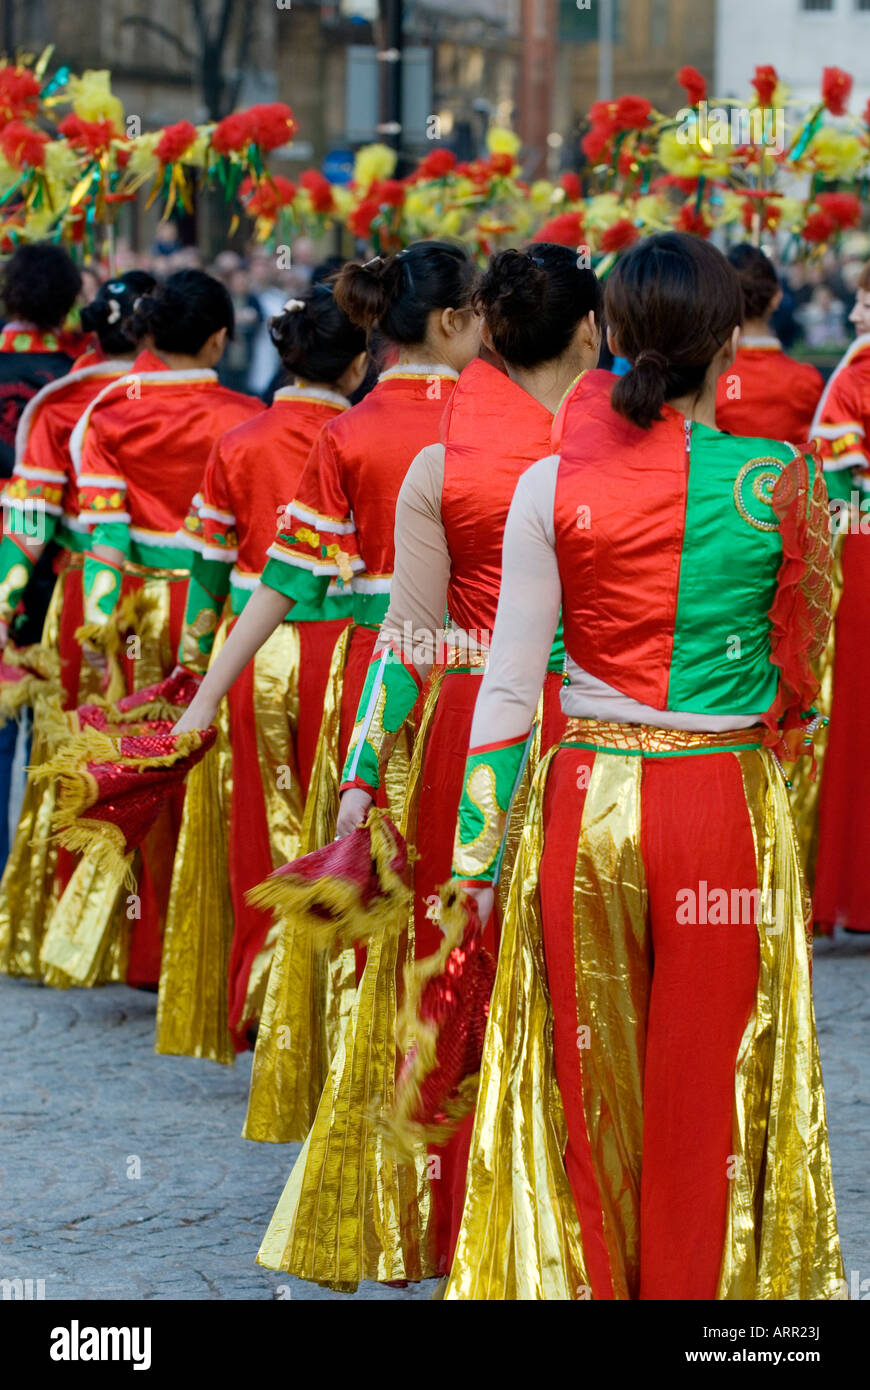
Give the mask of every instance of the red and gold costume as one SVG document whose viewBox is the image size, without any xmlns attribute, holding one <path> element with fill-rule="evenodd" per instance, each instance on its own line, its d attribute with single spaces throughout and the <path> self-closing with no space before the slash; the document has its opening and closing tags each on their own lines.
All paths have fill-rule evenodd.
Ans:
<svg viewBox="0 0 870 1390">
<path fill-rule="evenodd" d="M 381 622 L 387 610 L 395 560 L 394 527 L 397 497 L 413 458 L 438 435 L 441 416 L 458 374 L 446 366 L 403 364 L 382 373 L 374 389 L 353 409 L 322 431 L 287 513 L 285 527 L 270 550 L 262 582 L 293 599 L 295 604 L 320 605 L 331 589 L 352 593 L 353 624 L 336 645 L 303 821 L 300 854 L 321 847 L 334 837 L 341 768 L 351 739 L 358 703 Z M 339 1042 L 363 957 L 350 949 L 338 952 L 327 972 L 311 959 L 310 941 L 291 939 L 290 924 L 282 924 L 280 942 L 271 970 L 258 1039 L 246 1136 L 257 1140 L 303 1139 L 311 1125 L 334 1047 Z M 403 733 L 396 743 L 378 800 L 399 817 L 408 780 L 409 738 Z M 288 1029 L 294 1043 L 284 1045 Z"/>
<path fill-rule="evenodd" d="M 450 1143 L 415 1162 L 399 1163 L 369 1117 L 375 1095 L 379 1111 L 390 1107 L 396 1068 L 396 976 L 401 960 L 428 957 L 438 949 L 442 933 L 430 915 L 430 905 L 450 873 L 454 824 L 462 789 L 467 741 L 499 598 L 504 526 L 518 478 L 551 448 L 552 413 L 502 372 L 478 358 L 463 371 L 443 414 L 440 443 L 425 447 L 411 465 L 400 492 L 396 512 L 396 561 L 390 600 L 360 700 L 344 768 L 343 788 L 359 786 L 378 796 L 394 744 L 434 667 L 417 734 L 401 829 L 416 849 L 413 871 L 414 896 L 404 943 L 385 937 L 372 944 L 341 1049 L 333 1062 L 306 1152 L 293 1173 L 260 1255 L 261 1262 L 311 1280 L 334 1279 L 349 1285 L 365 1279 L 420 1278 L 422 1273 L 446 1272 L 460 1215 L 471 1115 Z M 280 1057 L 268 1032 L 259 1044 L 246 1132 L 266 1131 L 272 1097 L 265 1092 L 280 1074 Z M 359 1203 L 354 1221 L 345 1205 L 347 1186 L 361 1174 L 399 1205 L 401 1191 L 417 1193 L 407 1220 L 393 1226 Z M 543 727 L 537 742 L 545 750 L 560 737 L 563 724 L 558 700 L 564 649 L 556 642 L 544 683 Z M 318 1245 L 286 1236 L 302 1212 L 322 1233 Z M 337 1155 L 344 1148 L 358 1156 L 358 1168 L 332 1182 Z M 274 971 L 286 970 L 291 934 L 285 933 L 276 952 Z M 361 1060 L 368 1055 L 365 1074 L 368 1107 L 359 1092 Z M 496 945 L 494 925 L 486 935 L 491 951 Z M 496 439 L 505 440 L 500 453 L 493 452 Z"/>
<path fill-rule="evenodd" d="M 870 894 L 865 866 L 870 855 L 870 799 L 867 795 L 868 769 L 859 732 L 863 725 L 870 668 L 867 652 L 868 594 L 870 587 L 870 546 L 868 542 L 870 495 L 870 334 L 855 340 L 826 386 L 811 431 L 821 451 L 829 493 L 841 523 L 842 597 L 837 608 L 833 676 L 833 691 L 827 749 L 819 797 L 818 850 L 814 891 L 814 916 L 820 929 L 829 934 L 837 923 L 857 931 L 870 932 Z"/>
<path fill-rule="evenodd" d="M 719 428 L 735 435 L 789 440 L 798 444 L 807 441 L 824 384 L 822 376 L 812 364 L 800 362 L 786 354 L 776 337 L 742 337 L 733 365 L 720 377 L 717 390 L 716 417 Z"/>
<path fill-rule="evenodd" d="M 332 584 L 351 588 L 354 620 L 346 639 L 337 649 L 305 814 L 305 848 L 313 849 L 332 838 L 338 798 L 339 775 L 349 743 L 359 700 L 377 634 L 388 605 L 394 562 L 394 526 L 396 499 L 413 457 L 438 434 L 440 418 L 458 373 L 443 365 L 408 364 L 396 366 L 382 373 L 375 388 L 353 410 L 329 426 L 319 438 L 286 516 L 286 527 L 271 548 L 262 581 L 297 602 L 319 604 Z M 399 806 L 404 792 L 404 778 L 400 771 L 396 791 Z"/>
<path fill-rule="evenodd" d="M 62 548 L 56 562 L 58 573 L 42 634 L 42 645 L 59 656 L 64 707 L 73 708 L 97 689 L 97 675 L 82 663 L 82 650 L 74 636 L 83 619 L 82 573 L 87 531 L 79 519 L 77 484 L 69 448 L 71 434 L 79 418 L 102 389 L 131 368 L 128 361 L 94 360 L 78 360 L 70 373 L 43 387 L 28 403 L 18 424 L 14 470 L 1 495 L 5 514 L 4 534 L 0 550 L 0 618 L 8 624 L 23 594 L 34 565 L 31 538 L 43 545 L 53 541 Z M 0 886 L 0 959 L 5 970 L 38 977 L 40 944 L 53 893 L 58 847 L 47 839 L 48 820 L 53 804 L 53 788 L 28 777 L 18 828 Z M 46 751 L 45 735 L 37 708 L 31 764 L 39 764 Z"/>
<path fill-rule="evenodd" d="M 304 803 L 333 648 L 350 617 L 351 595 L 327 596 L 319 609 L 296 604 L 291 615 L 259 650 L 228 693 L 228 768 L 219 790 L 207 764 L 220 762 L 221 747 L 194 773 L 188 787 L 164 938 L 157 1047 L 161 1051 L 214 1054 L 215 1048 L 203 1043 L 198 1025 L 213 1030 L 213 1020 L 203 1018 L 203 952 L 217 939 L 222 923 L 229 926 L 228 1000 L 219 1011 L 239 1047 L 244 1046 L 244 1030 L 256 1019 L 270 952 L 263 952 L 271 917 L 246 902 L 245 893 L 281 864 L 296 857 Z M 296 492 L 308 456 L 322 429 L 349 408 L 346 398 L 333 391 L 301 385 L 279 389 L 269 410 L 227 432 L 215 443 L 200 491 L 193 499 L 182 536 L 194 553 L 179 661 L 197 673 L 206 669 L 227 597 L 230 608 L 220 634 L 223 641 L 258 583 L 279 517 Z M 226 872 L 215 866 L 209 826 L 225 842 Z M 230 1047 L 217 1051 L 223 1061 L 232 1058 Z"/>
<path fill-rule="evenodd" d="M 263 410 L 261 402 L 223 388 L 212 369 L 170 370 L 157 355 L 143 350 L 127 375 L 105 388 L 85 412 L 73 432 L 70 446 L 78 484 L 80 520 L 90 532 L 83 573 L 83 624 L 79 636 L 119 662 L 128 691 L 150 686 L 172 671 L 182 626 L 192 551 L 178 539 L 191 499 L 201 485 L 212 444 L 222 433 Z M 165 911 L 180 803 L 160 818 L 144 847 L 127 976 L 130 983 L 154 983 L 159 975 L 161 920 Z M 85 896 L 74 876 L 52 915 L 43 945 L 44 960 L 51 965 L 52 940 L 82 930 L 85 919 L 95 935 L 105 934 L 105 919 L 111 916 L 121 885 L 92 884 Z M 120 565 L 94 552 L 98 545 L 112 548 L 124 557 Z"/>
<path fill-rule="evenodd" d="M 541 764 L 532 789 L 506 910 L 485 1045 L 462 1223 L 446 1297 L 454 1299 L 826 1299 L 842 1297 L 843 1283 L 810 983 L 806 907 L 785 782 L 774 756 L 794 755 L 815 689 L 811 666 L 829 629 L 831 565 L 825 487 L 814 461 L 778 441 L 729 437 L 664 408 L 662 420 L 643 432 L 616 414 L 586 378 L 569 404 L 560 456 L 536 464 L 519 483 L 505 533 L 504 580 L 489 664 L 475 714 L 454 857 L 455 876 L 482 883 L 492 879 L 512 785 L 561 604 L 566 646 L 566 736 Z"/>
</svg>

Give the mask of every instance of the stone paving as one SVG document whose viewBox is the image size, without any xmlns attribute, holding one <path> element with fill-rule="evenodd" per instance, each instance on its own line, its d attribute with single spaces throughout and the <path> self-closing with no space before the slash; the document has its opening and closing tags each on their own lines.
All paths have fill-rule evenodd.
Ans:
<svg viewBox="0 0 870 1390">
<path fill-rule="evenodd" d="M 260 1269 L 254 1262 L 257 1249 L 297 1147 L 250 1144 L 240 1139 L 250 1066 L 248 1054 L 231 1069 L 195 1060 L 156 1056 L 152 1051 L 156 997 L 121 986 L 63 993 L 0 976 L 0 1017 L 6 1042 L 6 1063 L 0 1074 L 0 1278 L 43 1280 L 45 1299 L 339 1299 L 348 1297 Z M 870 1065 L 870 938 L 842 936 L 817 946 L 815 988 L 845 1264 L 861 1280 L 870 1278 Z M 429 1299 L 432 1282 L 403 1289 L 361 1285 L 357 1299 Z"/>
</svg>

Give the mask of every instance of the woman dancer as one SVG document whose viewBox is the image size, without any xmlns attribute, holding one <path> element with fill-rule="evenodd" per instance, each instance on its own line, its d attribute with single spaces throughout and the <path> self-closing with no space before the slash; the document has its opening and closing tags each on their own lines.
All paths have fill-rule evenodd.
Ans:
<svg viewBox="0 0 870 1390">
<path fill-rule="evenodd" d="M 827 752 L 819 798 L 819 843 L 814 895 L 814 915 L 819 928 L 828 935 L 838 923 L 852 931 L 870 932 L 870 898 L 864 869 L 870 849 L 870 805 L 866 793 L 866 767 L 862 767 L 863 741 L 855 735 L 863 715 L 870 670 L 866 656 L 867 594 L 870 581 L 870 549 L 867 537 L 867 494 L 870 489 L 870 262 L 861 275 L 851 319 L 858 335 L 826 386 L 811 430 L 822 454 L 829 491 L 841 521 L 843 595 L 837 610 L 832 702 Z"/>
<path fill-rule="evenodd" d="M 352 593 L 353 622 L 336 645 L 303 825 L 300 853 L 327 842 L 334 836 L 340 773 L 372 649 L 387 606 L 394 559 L 394 521 L 397 495 L 414 455 L 438 434 L 441 416 L 457 378 L 479 347 L 479 321 L 470 301 L 477 273 L 465 249 L 447 242 L 419 242 L 394 256 L 344 268 L 335 283 L 335 300 L 355 325 L 378 332 L 397 345 L 398 360 L 360 403 L 325 427 L 313 449 L 295 495 L 287 508 L 285 529 L 271 547 L 262 579 L 177 726 L 177 731 L 207 727 L 214 719 L 220 700 L 262 644 L 297 604 L 320 606 L 335 585 Z M 285 1007 L 303 1021 L 290 1029 L 294 1041 L 283 1060 L 294 1068 L 296 1104 L 270 1116 L 254 1138 L 303 1138 L 311 1123 L 327 1070 L 332 1042 L 323 1051 L 312 1038 L 323 1022 L 324 1002 L 304 1000 L 305 980 L 294 985 Z M 407 746 L 398 746 L 386 781 L 395 814 L 401 806 L 407 777 Z M 354 970 L 346 973 L 342 996 L 353 996 Z"/>
<path fill-rule="evenodd" d="M 154 288 L 155 280 L 147 273 L 134 270 L 104 284 L 81 315 L 83 328 L 96 335 L 98 347 L 77 360 L 70 373 L 46 385 L 28 402 L 18 426 L 15 468 L 2 496 L 5 513 L 3 541 L 0 545 L 0 645 L 5 645 L 9 624 L 25 596 L 28 578 L 50 542 L 60 548 L 55 563 L 57 578 L 42 632 L 42 647 L 59 657 L 63 706 L 73 708 L 98 690 L 99 674 L 83 661 L 81 648 L 74 635 L 82 622 L 82 573 L 87 532 L 79 519 L 78 492 L 68 443 L 79 417 L 104 387 L 130 370 L 137 349 L 127 327 L 137 299 Z M 69 858 L 49 836 L 49 820 L 55 804 L 55 787 L 28 775 L 16 836 L 0 887 L 0 968 L 16 974 L 39 975 L 39 948 L 50 905 L 69 873 Z M 36 710 L 31 766 L 38 766 L 47 750 L 47 734 Z"/>
<path fill-rule="evenodd" d="M 262 582 L 239 625 L 179 725 L 179 729 L 203 727 L 213 718 L 217 702 L 259 645 L 287 614 L 291 603 L 321 603 L 330 585 L 343 584 L 353 593 L 353 625 L 334 658 L 334 674 L 340 677 L 340 694 L 330 693 L 305 815 L 309 828 L 308 849 L 332 839 L 338 807 L 338 775 L 348 746 L 357 705 L 379 626 L 387 608 L 394 560 L 393 532 L 397 494 L 413 457 L 438 433 L 440 418 L 459 373 L 477 352 L 480 326 L 470 303 L 476 272 L 465 248 L 441 241 L 418 242 L 388 259 L 344 266 L 334 285 L 336 301 L 353 323 L 370 332 L 375 329 L 399 348 L 397 365 L 380 374 L 377 385 L 362 402 L 323 430 L 286 512 L 286 527 L 271 548 Z"/>
<path fill-rule="evenodd" d="M 434 662 L 439 668 L 425 704 L 403 816 L 403 831 L 417 850 L 408 954 L 425 957 L 437 950 L 441 934 L 426 909 L 450 873 L 454 822 L 461 792 L 468 735 L 498 601 L 504 525 L 518 477 L 549 450 L 554 414 L 571 384 L 598 361 L 601 290 L 592 271 L 578 268 L 576 253 L 561 246 L 542 244 L 496 255 L 474 296 L 481 317 L 483 343 L 506 366 L 504 371 L 477 357 L 461 374 L 442 421 L 441 442 L 428 445 L 414 460 L 400 491 L 396 516 L 396 565 L 390 600 L 361 697 L 345 768 L 338 834 L 346 833 L 362 820 L 377 793 L 398 731 L 424 687 Z M 318 1226 L 337 1235 L 281 1266 L 309 1279 L 346 1263 L 340 1243 L 368 1252 L 357 1278 L 381 1277 L 393 1258 L 389 1278 L 407 1274 L 406 1257 L 373 1229 L 360 1240 L 347 1223 L 332 1224 L 325 1210 L 341 1193 L 326 1183 L 318 1210 Z M 471 1115 L 450 1145 L 435 1151 L 439 1179 L 430 1183 L 434 1230 L 423 1262 L 445 1274 L 452 1250 L 451 1230 L 459 1220 Z M 355 1058 L 367 1045 L 369 981 L 364 977 L 345 1041 L 345 1073 L 333 1067 L 331 1105 L 323 1104 L 315 1121 L 315 1132 L 329 1133 L 330 1144 L 306 1165 L 302 1187 L 315 1189 L 331 1161 L 329 1146 L 344 1144 L 345 1087 L 350 1084 Z M 547 668 L 542 749 L 561 737 L 560 692 L 564 652 L 559 635 Z M 366 1113 L 352 1113 L 353 1149 L 371 1147 L 370 1161 L 384 1179 L 387 1162 Z M 280 1080 L 279 1056 L 268 1069 L 264 1054 L 274 1035 L 264 1030 L 252 1087 L 252 1113 L 262 1090 Z M 270 1264 L 268 1251 L 287 1241 L 295 1216 L 279 1208 L 261 1259 Z M 385 1106 L 393 1093 L 394 1042 L 384 1062 Z M 274 969 L 287 969 L 281 942 Z M 371 970 L 386 973 L 383 950 Z M 370 1221 L 370 1212 L 360 1207 L 360 1224 Z"/>
<path fill-rule="evenodd" d="M 105 388 L 85 412 L 72 434 L 71 449 L 79 490 L 80 518 L 89 531 L 83 574 L 84 622 L 79 634 L 87 659 L 122 676 L 115 695 L 149 686 L 171 672 L 181 631 L 192 551 L 178 537 L 191 499 L 201 486 L 212 444 L 227 430 L 262 411 L 262 403 L 220 386 L 214 369 L 233 330 L 232 306 L 224 286 L 202 271 L 184 270 L 171 275 L 162 287 L 141 298 L 132 319 L 131 332 L 144 345 L 127 376 Z M 156 984 L 159 975 L 160 922 L 165 911 L 180 806 L 160 817 L 144 846 L 126 977 L 131 984 Z M 49 924 L 43 950 L 49 964 L 63 956 L 62 942 L 81 937 L 84 920 L 94 940 L 102 936 L 120 891 L 119 882 L 100 883 L 98 874 L 88 892 L 72 879 Z"/>
<path fill-rule="evenodd" d="M 304 799 L 309 781 L 332 650 L 350 616 L 350 595 L 328 596 L 319 607 L 293 606 L 293 621 L 281 623 L 255 654 L 229 692 L 230 794 L 222 811 L 217 783 L 217 749 L 189 777 L 164 941 L 157 1050 L 201 1054 L 200 1024 L 210 1035 L 216 1027 L 201 991 L 220 987 L 203 966 L 202 953 L 226 925 L 232 940 L 228 963 L 229 1023 L 237 1047 L 245 1046 L 245 1030 L 257 1018 L 270 953 L 263 950 L 271 917 L 245 902 L 245 893 L 279 865 L 296 857 Z M 205 673 L 226 596 L 231 610 L 219 640 L 231 630 L 257 586 L 278 517 L 297 488 L 308 455 L 321 430 L 349 408 L 348 396 L 359 386 L 367 366 L 365 336 L 337 306 L 331 288 L 322 284 L 290 301 L 270 325 L 271 336 L 293 384 L 277 390 L 271 409 L 222 435 L 213 448 L 201 490 L 194 499 L 183 533 L 194 553 L 179 661 L 195 673 Z M 219 839 L 225 843 L 227 873 L 206 871 Z M 219 1052 L 223 1061 L 233 1058 L 232 1048 Z M 221 1015 L 226 1020 L 226 1000 L 219 1000 Z"/>
<path fill-rule="evenodd" d="M 715 429 L 715 381 L 733 360 L 743 308 L 736 274 L 714 247 L 688 236 L 665 234 L 644 239 L 616 268 L 607 286 L 605 312 L 613 348 L 633 364 L 606 400 L 579 387 L 566 419 L 560 454 L 535 464 L 517 486 L 505 534 L 503 581 L 489 663 L 475 711 L 453 870 L 473 888 L 484 921 L 492 903 L 491 877 L 510 787 L 528 733 L 561 605 L 567 650 L 566 737 L 537 772 L 514 873 L 490 1011 L 461 1229 L 446 1297 L 464 1299 L 827 1299 L 842 1296 L 842 1274 L 809 975 L 801 874 L 778 755 L 793 754 L 813 692 L 810 659 L 824 641 L 829 621 L 830 551 L 826 494 L 820 471 L 796 449 L 775 440 L 732 438 Z"/>
</svg>

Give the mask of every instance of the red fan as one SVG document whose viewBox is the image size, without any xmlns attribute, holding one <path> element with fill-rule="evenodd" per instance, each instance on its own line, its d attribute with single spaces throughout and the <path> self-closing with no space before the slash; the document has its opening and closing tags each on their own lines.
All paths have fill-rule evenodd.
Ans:
<svg viewBox="0 0 870 1390">
<path fill-rule="evenodd" d="M 114 703 L 104 699 L 83 705 L 76 711 L 79 723 L 100 729 L 135 722 L 145 728 L 151 729 L 168 722 L 172 725 L 186 706 L 190 704 L 203 678 L 181 667 L 176 667 L 169 676 L 159 682 L 125 696 Z"/>
<path fill-rule="evenodd" d="M 127 856 L 142 843 L 161 811 L 191 769 L 215 742 L 216 729 L 174 735 L 169 721 L 153 721 L 150 729 L 111 738 L 107 733 L 88 724 L 38 770 L 39 777 L 59 777 L 58 809 L 52 822 L 66 848 L 79 851 L 101 847 L 115 864 L 119 856 Z"/>
<path fill-rule="evenodd" d="M 474 903 L 462 890 L 448 884 L 441 892 L 440 921 L 445 938 L 439 951 L 405 970 L 406 992 L 398 1020 L 399 1041 L 406 1054 L 397 1079 L 395 1105 L 387 1125 L 401 1150 L 410 1153 L 420 1141 L 445 1142 L 456 1124 L 474 1106 L 496 963 L 482 943 L 481 927 Z"/>
<path fill-rule="evenodd" d="M 409 856 L 404 839 L 386 815 L 373 807 L 364 825 L 324 847 L 282 866 L 245 895 L 254 906 L 273 909 L 282 914 L 304 915 L 313 945 L 326 949 L 338 943 L 346 944 L 366 942 L 377 928 L 402 925 L 400 908 L 407 907 L 409 895 L 405 880 Z"/>
</svg>

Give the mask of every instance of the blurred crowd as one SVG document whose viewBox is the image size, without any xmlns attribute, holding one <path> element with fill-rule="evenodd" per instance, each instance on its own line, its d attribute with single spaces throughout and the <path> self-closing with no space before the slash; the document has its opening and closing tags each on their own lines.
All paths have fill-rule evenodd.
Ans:
<svg viewBox="0 0 870 1390">
<path fill-rule="evenodd" d="M 859 235 L 845 241 L 840 253 L 828 250 L 817 260 L 796 262 L 778 267 L 784 292 L 782 304 L 773 317 L 772 325 L 786 350 L 803 347 L 802 355 L 839 355 L 854 335 L 847 318 L 854 302 L 859 276 L 870 251 L 867 236 Z"/>
<path fill-rule="evenodd" d="M 133 268 L 149 271 L 160 281 L 175 271 L 187 268 L 203 268 L 226 284 L 234 303 L 236 330 L 218 370 L 221 381 L 233 389 L 253 394 L 270 403 L 275 390 L 285 381 L 268 330 L 269 319 L 280 311 L 288 298 L 334 273 L 342 263 L 340 256 L 319 260 L 315 243 L 305 236 L 294 240 L 288 257 L 252 243 L 243 253 L 228 249 L 221 251 L 212 263 L 205 261 L 197 246 L 182 244 L 175 222 L 159 223 L 149 251 L 135 251 L 121 239 L 115 248 L 114 269 L 118 274 Z M 839 251 L 829 250 L 815 261 L 778 262 L 774 248 L 769 248 L 783 287 L 783 300 L 771 324 L 785 349 L 816 360 L 825 375 L 854 335 L 848 320 L 861 268 L 870 253 L 870 238 L 860 233 L 845 241 Z M 88 302 L 101 282 L 96 270 L 84 269 L 83 301 Z"/>
<path fill-rule="evenodd" d="M 217 371 L 222 382 L 233 389 L 256 395 L 268 402 L 284 378 L 268 329 L 269 318 L 280 313 L 287 299 L 334 272 L 342 262 L 340 258 L 317 259 L 314 242 L 304 236 L 294 240 L 287 266 L 280 263 L 286 258 L 255 244 L 243 254 L 229 249 L 221 251 L 212 263 L 206 262 L 196 246 L 181 244 L 176 223 L 159 223 L 150 250 L 143 252 L 135 251 L 121 239 L 115 249 L 113 270 L 120 274 L 131 269 L 147 270 L 161 281 L 177 270 L 193 268 L 206 270 L 225 284 L 232 298 L 235 312 L 235 333 Z M 97 268 L 83 270 L 83 301 L 90 301 L 102 280 Z"/>
</svg>

